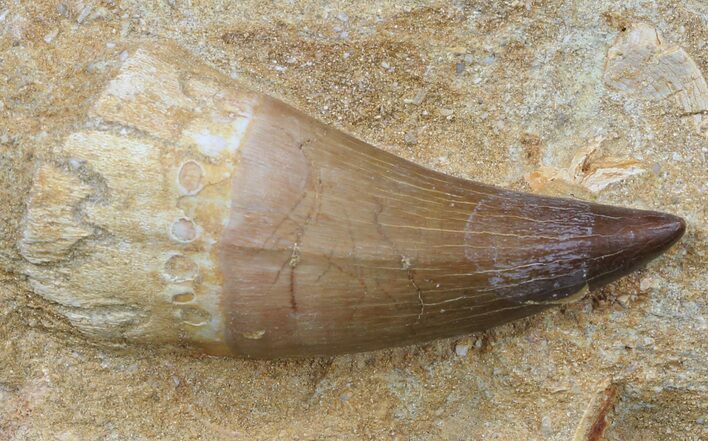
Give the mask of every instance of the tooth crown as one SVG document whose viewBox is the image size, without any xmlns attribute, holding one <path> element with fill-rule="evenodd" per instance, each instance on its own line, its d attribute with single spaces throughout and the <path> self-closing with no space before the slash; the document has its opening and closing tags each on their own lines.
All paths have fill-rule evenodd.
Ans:
<svg viewBox="0 0 708 441">
<path fill-rule="evenodd" d="M 137 49 L 98 96 L 88 116 L 87 128 L 70 134 L 55 152 L 56 162 L 39 164 L 30 196 L 23 235 L 18 247 L 27 261 L 25 270 L 35 291 L 55 304 L 77 328 L 89 334 L 110 338 L 122 337 L 155 341 L 185 341 L 209 347 L 220 353 L 225 323 L 219 310 L 222 276 L 218 267 L 216 246 L 230 211 L 230 178 L 238 164 L 238 148 L 252 118 L 255 96 L 223 86 L 211 70 L 194 67 L 181 70 L 163 54 L 183 54 L 173 47 L 168 51 Z"/>
</svg>

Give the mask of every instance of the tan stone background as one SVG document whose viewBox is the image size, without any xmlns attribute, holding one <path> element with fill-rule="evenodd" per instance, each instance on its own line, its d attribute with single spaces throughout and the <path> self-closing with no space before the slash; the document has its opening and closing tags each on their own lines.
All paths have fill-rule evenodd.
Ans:
<svg viewBox="0 0 708 441">
<path fill-rule="evenodd" d="M 708 3 L 701 0 L 356 1 L 96 0 L 0 0 L 0 440 L 193 440 L 251 439 L 546 440 L 699 440 L 708 438 L 706 327 L 706 132 L 705 81 L 702 75 L 708 64 Z M 668 211 L 688 219 L 688 234 L 667 255 L 640 271 L 576 303 L 486 333 L 418 346 L 333 358 L 264 362 L 189 356 L 153 348 L 109 348 L 96 346 L 73 333 L 15 272 L 20 258 L 15 246 L 32 164 L 59 140 L 53 128 L 70 121 L 103 73 L 118 62 L 128 42 L 171 38 L 223 72 L 376 145 L 421 164 L 454 175 L 512 188 L 594 199 L 601 202 Z M 629 50 L 649 49 L 651 57 L 618 83 L 606 75 L 609 50 L 640 25 L 657 31 L 657 37 Z"/>
</svg>

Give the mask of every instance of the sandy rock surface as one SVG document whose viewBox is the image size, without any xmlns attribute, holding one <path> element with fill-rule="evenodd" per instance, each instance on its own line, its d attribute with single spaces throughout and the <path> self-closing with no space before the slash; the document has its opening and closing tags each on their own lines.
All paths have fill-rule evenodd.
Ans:
<svg viewBox="0 0 708 441">
<path fill-rule="evenodd" d="M 708 438 L 708 362 L 706 338 L 706 191 L 708 35 L 708 5 L 702 1 L 533 1 L 369 2 L 173 0 L 146 2 L 134 0 L 0 1 L 0 440 L 386 439 L 411 440 L 698 440 Z M 120 61 L 129 43 L 171 39 L 222 72 L 386 150 L 436 170 L 505 187 L 669 212 L 687 219 L 688 233 L 671 251 L 650 266 L 572 304 L 485 333 L 413 347 L 330 358 L 264 362 L 194 356 L 167 349 L 97 345 L 80 336 L 37 295 L 17 269 L 24 263 L 17 243 L 35 163 L 62 141 L 54 128 L 71 124 L 108 71 Z"/>
</svg>

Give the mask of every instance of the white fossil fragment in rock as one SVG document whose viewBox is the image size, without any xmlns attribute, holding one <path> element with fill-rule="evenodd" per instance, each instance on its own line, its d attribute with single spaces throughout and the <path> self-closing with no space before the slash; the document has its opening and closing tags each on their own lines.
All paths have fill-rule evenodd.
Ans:
<svg viewBox="0 0 708 441">
<path fill-rule="evenodd" d="M 568 196 L 570 195 L 579 196 L 588 192 L 597 193 L 610 185 L 621 181 L 631 176 L 644 173 L 644 169 L 639 161 L 629 158 L 603 157 L 601 146 L 604 139 L 600 137 L 594 139 L 585 146 L 576 151 L 567 168 L 559 168 L 547 166 L 539 168 L 525 177 L 527 182 L 534 191 L 547 194 Z"/>
<path fill-rule="evenodd" d="M 698 133 L 708 137 L 708 120 L 705 115 L 708 110 L 708 86 L 700 68 L 686 51 L 680 47 L 665 40 L 656 29 L 646 23 L 637 23 L 619 35 L 612 47 L 608 50 L 605 67 L 605 80 L 608 85 L 623 92 L 638 94 L 653 99 L 674 98 L 683 111 L 683 116 L 691 118 Z"/>
</svg>

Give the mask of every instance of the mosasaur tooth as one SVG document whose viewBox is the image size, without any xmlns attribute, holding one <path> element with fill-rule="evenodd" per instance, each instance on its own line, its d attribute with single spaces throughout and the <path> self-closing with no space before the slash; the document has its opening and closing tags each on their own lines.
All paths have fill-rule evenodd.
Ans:
<svg viewBox="0 0 708 441">
<path fill-rule="evenodd" d="M 245 89 L 170 44 L 137 46 L 90 99 L 83 129 L 69 131 L 50 156 L 52 160 L 37 165 L 19 246 L 32 288 L 83 333 L 102 339 L 159 344 L 183 344 L 211 353 L 266 358 L 354 352 L 426 341 L 489 328 L 574 299 L 625 274 L 660 254 L 679 238 L 685 229 L 682 219 L 665 214 L 513 192 L 448 176 L 413 164 L 324 125 L 277 100 Z"/>
</svg>

